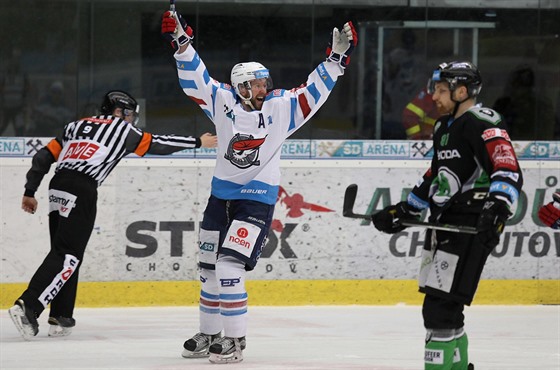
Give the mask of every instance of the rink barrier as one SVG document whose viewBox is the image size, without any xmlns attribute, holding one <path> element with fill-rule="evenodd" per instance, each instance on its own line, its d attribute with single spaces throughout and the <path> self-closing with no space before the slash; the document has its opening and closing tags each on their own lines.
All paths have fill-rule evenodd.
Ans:
<svg viewBox="0 0 560 370">
<path fill-rule="evenodd" d="M 246 281 L 250 305 L 277 306 L 321 305 L 397 305 L 401 304 L 420 305 L 424 295 L 419 293 L 416 280 L 283 280 L 269 281 Z M 148 282 L 80 282 L 78 290 L 77 307 L 133 307 L 156 306 L 193 306 L 198 305 L 200 286 L 198 281 L 152 281 Z M 560 305 L 560 280 L 481 280 L 473 305 Z M 28 284 L 15 283 L 11 284 L 0 284 L 0 304 L 3 309 L 11 307 L 14 301 L 26 288 Z"/>
<path fill-rule="evenodd" d="M 359 183 L 362 197 L 390 188 L 396 200 L 418 175 L 420 169 L 426 168 L 433 153 L 430 142 L 389 141 L 289 140 L 282 149 L 283 180 L 290 195 L 302 195 L 306 201 L 333 208 L 336 212 L 324 213 L 302 212 L 303 216 L 291 217 L 279 206 L 276 211 L 283 222 L 297 224 L 297 259 L 278 258 L 279 250 L 270 258 L 262 260 L 266 267 L 252 273 L 247 284 L 251 305 L 372 305 L 421 304 L 423 296 L 412 278 L 417 270 L 418 240 L 414 239 L 418 231 L 410 230 L 407 237 L 392 239 L 385 235 L 371 232 L 371 226 L 340 217 L 341 198 L 347 184 Z M 80 273 L 78 307 L 161 306 L 197 306 L 199 287 L 194 266 L 194 251 L 186 246 L 196 243 L 195 229 L 185 233 L 184 255 L 127 256 L 124 246 L 131 244 L 122 231 L 139 220 L 146 220 L 155 225 L 177 220 L 195 224 L 202 212 L 200 205 L 205 203 L 215 158 L 215 150 L 182 151 L 169 157 L 124 159 L 99 192 L 103 199 L 98 208 L 109 218 L 98 217 L 86 263 Z M 502 243 L 496 250 L 499 258 L 490 258 L 474 304 L 560 304 L 560 284 L 558 278 L 558 259 L 560 255 L 560 233 L 536 224 L 535 209 L 549 198 L 551 192 L 560 190 L 560 142 L 515 142 L 514 147 L 526 175 L 524 215 L 515 228 L 507 229 Z M 40 138 L 0 138 L 0 168 L 2 217 L 0 306 L 8 308 L 26 287 L 33 270 L 28 267 L 38 265 L 44 256 L 48 239 L 46 216 L 40 213 L 32 217 L 20 211 L 22 184 L 33 154 L 48 141 Z M 170 210 L 161 206 L 150 208 L 144 194 L 158 194 L 160 187 L 171 186 L 196 178 L 194 185 L 181 188 L 180 196 L 193 218 L 167 218 Z M 337 223 L 345 228 L 334 253 L 322 253 L 308 246 L 327 245 L 334 237 L 330 225 Z M 164 253 L 176 248 L 159 235 Z M 151 180 L 143 182 L 148 172 L 160 179 L 153 189 Z M 49 177 L 45 177 L 39 198 L 44 197 Z M 367 199 L 362 199 L 359 211 L 367 211 Z M 170 274 L 182 275 L 170 282 Z M 132 244 L 136 251 L 143 249 L 137 244 Z M 379 246 L 372 253 L 371 245 Z M 375 257 L 380 263 L 370 263 Z"/>
</svg>

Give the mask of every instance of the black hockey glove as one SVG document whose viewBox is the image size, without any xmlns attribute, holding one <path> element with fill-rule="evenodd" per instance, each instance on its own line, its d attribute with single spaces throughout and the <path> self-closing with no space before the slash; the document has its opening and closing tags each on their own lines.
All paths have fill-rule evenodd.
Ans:
<svg viewBox="0 0 560 370">
<path fill-rule="evenodd" d="M 409 204 L 405 200 L 394 205 L 389 206 L 378 212 L 372 215 L 371 219 L 377 230 L 390 234 L 394 234 L 403 230 L 407 227 L 401 224 L 398 220 L 405 219 L 419 219 L 422 210 L 417 209 Z"/>
<path fill-rule="evenodd" d="M 478 220 L 477 228 L 479 231 L 478 236 L 481 242 L 487 249 L 492 250 L 499 244 L 499 239 L 504 229 L 506 221 L 512 215 L 506 202 L 491 196 L 485 203 Z"/>
</svg>

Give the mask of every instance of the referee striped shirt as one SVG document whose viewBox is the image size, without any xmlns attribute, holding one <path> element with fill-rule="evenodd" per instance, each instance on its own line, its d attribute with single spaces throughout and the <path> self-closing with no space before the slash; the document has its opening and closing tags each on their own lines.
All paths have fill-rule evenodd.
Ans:
<svg viewBox="0 0 560 370">
<path fill-rule="evenodd" d="M 102 115 L 86 118 L 68 123 L 64 128 L 62 136 L 57 137 L 36 153 L 32 161 L 32 167 L 27 174 L 26 195 L 32 196 L 53 162 L 57 161 L 56 172 L 63 170 L 75 171 L 86 175 L 93 179 L 99 187 L 122 158 L 132 153 L 141 156 L 148 154 L 164 155 L 187 149 L 197 148 L 201 146 L 200 138 L 171 135 L 157 135 L 145 132 L 120 118 Z"/>
</svg>

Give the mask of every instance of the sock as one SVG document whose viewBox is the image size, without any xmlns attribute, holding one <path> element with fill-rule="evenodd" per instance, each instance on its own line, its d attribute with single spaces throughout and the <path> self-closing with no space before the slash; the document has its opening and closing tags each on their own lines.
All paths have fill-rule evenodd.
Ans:
<svg viewBox="0 0 560 370">
<path fill-rule="evenodd" d="M 248 295 L 245 286 L 245 264 L 234 257 L 220 255 L 216 264 L 216 276 L 219 289 L 219 296 L 220 312 L 224 329 L 224 335 L 228 337 L 237 338 L 245 336 L 247 328 L 247 313 Z"/>
<path fill-rule="evenodd" d="M 220 313 L 219 292 L 215 270 L 201 269 L 200 274 L 201 288 L 199 304 L 200 331 L 205 334 L 215 335 L 223 330 L 223 325 Z"/>
<path fill-rule="evenodd" d="M 468 338 L 465 332 L 463 332 L 463 335 L 456 339 L 456 345 L 453 362 L 452 370 L 468 370 Z"/>
</svg>

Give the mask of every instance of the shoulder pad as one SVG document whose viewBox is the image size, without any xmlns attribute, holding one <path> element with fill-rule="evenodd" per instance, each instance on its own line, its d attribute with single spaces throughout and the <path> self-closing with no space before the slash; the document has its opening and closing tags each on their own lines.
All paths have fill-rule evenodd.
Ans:
<svg viewBox="0 0 560 370">
<path fill-rule="evenodd" d="M 478 119 L 489 123 L 493 125 L 499 124 L 503 120 L 500 114 L 494 110 L 486 107 L 482 107 L 474 106 L 466 112 L 474 115 Z"/>
</svg>

